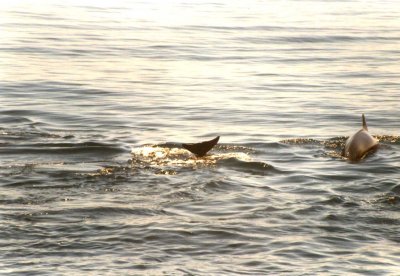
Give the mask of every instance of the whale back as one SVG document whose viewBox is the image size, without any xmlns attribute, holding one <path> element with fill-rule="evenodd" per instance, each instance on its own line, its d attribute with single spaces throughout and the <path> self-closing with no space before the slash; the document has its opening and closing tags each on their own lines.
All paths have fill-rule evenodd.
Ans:
<svg viewBox="0 0 400 276">
<path fill-rule="evenodd" d="M 377 140 L 371 136 L 368 132 L 363 129 L 361 129 L 347 140 L 345 146 L 345 157 L 352 161 L 356 161 L 361 159 L 369 152 L 374 149 L 375 149 L 378 144 L 378 140 Z"/>
<path fill-rule="evenodd" d="M 376 149 L 378 145 L 379 141 L 373 137 L 368 133 L 368 129 L 365 117 L 362 113 L 362 129 L 357 132 L 347 139 L 342 155 L 352 161 L 356 161 L 361 159 L 369 152 Z"/>
<path fill-rule="evenodd" d="M 188 150 L 193 153 L 197 156 L 200 157 L 205 156 L 208 151 L 210 150 L 218 143 L 220 136 L 217 136 L 217 137 L 213 139 L 208 141 L 204 141 L 199 143 L 192 143 L 182 144 L 182 147 Z"/>
</svg>

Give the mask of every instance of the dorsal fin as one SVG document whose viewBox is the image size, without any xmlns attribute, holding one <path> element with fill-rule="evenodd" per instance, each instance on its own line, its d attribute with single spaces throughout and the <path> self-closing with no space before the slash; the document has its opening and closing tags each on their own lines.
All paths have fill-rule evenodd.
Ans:
<svg viewBox="0 0 400 276">
<path fill-rule="evenodd" d="M 368 126 L 367 128 L 366 120 L 364 114 L 362 114 L 362 119 L 363 129 L 367 131 L 368 131 Z"/>
<path fill-rule="evenodd" d="M 196 155 L 196 156 L 201 157 L 205 155 L 210 150 L 218 143 L 220 136 L 217 136 L 217 137 L 213 139 L 208 141 L 204 141 L 199 143 L 183 144 L 182 143 L 182 147 L 188 150 Z"/>
</svg>

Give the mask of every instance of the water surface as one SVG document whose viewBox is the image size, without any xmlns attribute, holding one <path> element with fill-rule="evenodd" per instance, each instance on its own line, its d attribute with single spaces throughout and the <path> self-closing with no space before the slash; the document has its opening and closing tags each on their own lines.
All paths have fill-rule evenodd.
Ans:
<svg viewBox="0 0 400 276">
<path fill-rule="evenodd" d="M 116 1 L 106 3 L 95 1 L 43 1 L 40 5 L 27 0 L 0 5 L 0 273 L 27 275 L 247 275 L 396 275 L 400 273 L 399 226 L 400 182 L 399 93 L 400 65 L 400 6 L 397 1 L 252 1 L 251 5 L 243 1 Z M 346 138 L 361 127 L 361 113 L 365 113 L 371 133 L 381 141 L 381 149 L 360 162 L 351 163 L 341 158 L 340 153 Z M 221 135 L 220 143 L 207 158 L 198 159 L 180 147 L 182 143 L 210 139 Z"/>
</svg>

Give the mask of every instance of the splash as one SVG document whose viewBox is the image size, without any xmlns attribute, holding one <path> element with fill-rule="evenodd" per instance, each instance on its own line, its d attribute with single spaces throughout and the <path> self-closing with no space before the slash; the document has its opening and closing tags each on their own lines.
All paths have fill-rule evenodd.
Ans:
<svg viewBox="0 0 400 276">
<path fill-rule="evenodd" d="M 156 145 L 154 146 L 145 146 L 137 148 L 133 148 L 131 152 L 132 156 L 131 162 L 132 166 L 143 167 L 149 167 L 162 169 L 163 174 L 176 174 L 178 168 L 194 168 L 215 166 L 218 161 L 234 158 L 238 160 L 246 162 L 251 161 L 251 158 L 248 153 L 239 151 L 235 152 L 218 152 L 202 157 L 197 157 L 185 149 L 173 147 L 165 147 Z"/>
<path fill-rule="evenodd" d="M 400 136 L 388 135 L 375 135 L 374 137 L 380 141 L 381 142 L 391 144 L 400 144 Z"/>
<path fill-rule="evenodd" d="M 290 139 L 286 139 L 281 141 L 280 142 L 284 144 L 295 145 L 302 145 L 315 144 L 319 144 L 322 142 L 315 139 L 307 138 L 294 138 Z"/>
</svg>

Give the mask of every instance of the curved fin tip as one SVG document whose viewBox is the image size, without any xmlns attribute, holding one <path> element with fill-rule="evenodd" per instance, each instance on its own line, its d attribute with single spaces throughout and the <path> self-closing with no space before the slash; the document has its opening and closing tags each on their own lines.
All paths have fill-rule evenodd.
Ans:
<svg viewBox="0 0 400 276">
<path fill-rule="evenodd" d="M 205 156 L 208 151 L 210 150 L 218 143 L 220 136 L 217 136 L 217 137 L 211 140 L 205 141 L 199 143 L 183 144 L 182 143 L 182 147 L 188 150 L 194 154 L 199 157 Z"/>
</svg>

